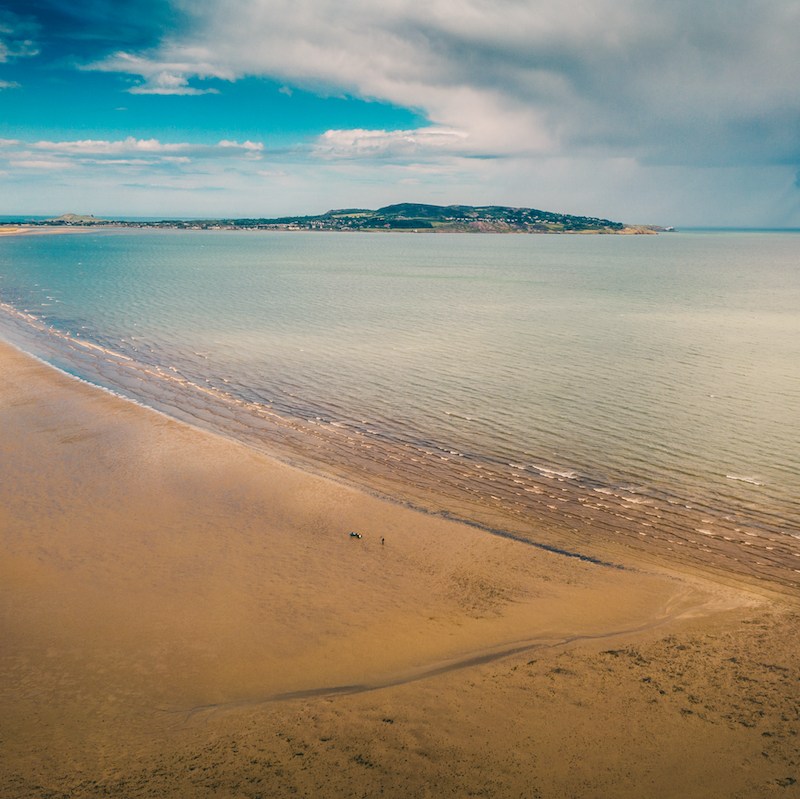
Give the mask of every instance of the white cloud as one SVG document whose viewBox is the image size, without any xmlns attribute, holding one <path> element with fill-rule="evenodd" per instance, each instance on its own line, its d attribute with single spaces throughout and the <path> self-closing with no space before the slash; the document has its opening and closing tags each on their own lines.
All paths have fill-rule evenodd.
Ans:
<svg viewBox="0 0 800 799">
<path fill-rule="evenodd" d="M 219 148 L 238 149 L 251 153 L 259 153 L 263 151 L 264 147 L 263 143 L 258 142 L 254 142 L 247 140 L 240 143 L 235 141 L 221 140 L 218 144 Z"/>
<path fill-rule="evenodd" d="M 140 139 L 129 137 L 119 140 L 79 140 L 27 142 L 15 139 L 0 139 L 0 163 L 5 160 L 9 169 L 58 171 L 80 169 L 84 174 L 117 173 L 122 177 L 127 172 L 149 172 L 153 174 L 192 175 L 207 173 L 216 169 L 215 164 L 221 169 L 246 172 L 263 159 L 264 144 L 247 140 L 243 142 L 223 140 L 213 144 L 182 142 L 163 142 L 156 139 Z"/>
<path fill-rule="evenodd" d="M 0 80 L 0 90 L 19 88 L 20 84 L 16 82 L 12 81 Z"/>
<path fill-rule="evenodd" d="M 459 131 L 430 127 L 413 130 L 367 130 L 361 129 L 339 130 L 328 130 L 316 140 L 313 150 L 315 155 L 325 158 L 355 158 L 370 157 L 399 159 L 411 157 L 416 159 L 431 156 L 440 156 L 444 153 L 466 153 L 467 134 Z"/>
<path fill-rule="evenodd" d="M 67 154 L 94 155 L 116 155 L 122 153 L 134 153 L 138 152 L 155 153 L 186 151 L 191 145 L 179 143 L 163 143 L 154 139 L 136 139 L 132 136 L 122 140 L 112 141 L 102 140 L 47 141 L 43 140 L 28 145 L 34 149 Z"/>
<path fill-rule="evenodd" d="M 131 91 L 190 93 L 205 91 L 191 82 L 212 77 L 228 80 L 250 75 L 267 75 L 291 85 L 380 99 L 423 111 L 436 128 L 462 131 L 471 153 L 487 155 L 613 155 L 666 163 L 773 163 L 800 158 L 800 146 L 795 133 L 800 122 L 800 5 L 770 0 L 665 3 L 661 0 L 493 0 L 386 0 L 194 0 L 187 31 L 167 37 L 155 52 L 118 54 L 92 67 L 139 76 L 144 81 Z M 384 149 L 366 147 L 364 155 L 383 155 Z"/>
<path fill-rule="evenodd" d="M 185 154 L 183 161 L 190 156 L 210 158 L 215 157 L 233 158 L 237 157 L 258 158 L 264 150 L 263 143 L 249 141 L 239 142 L 228 140 L 222 140 L 215 144 L 175 143 L 162 142 L 156 139 L 137 139 L 131 136 L 121 140 L 91 140 L 50 141 L 44 140 L 30 143 L 25 145 L 33 150 L 72 156 L 95 156 L 99 157 L 125 155 L 143 155 L 160 156 L 164 160 L 176 161 L 174 154 Z M 6 140 L 9 144 L 18 145 L 23 143 L 16 140 Z"/>
<path fill-rule="evenodd" d="M 200 89 L 188 86 L 188 80 L 179 76 L 163 73 L 153 80 L 144 85 L 139 85 L 131 87 L 128 91 L 132 94 L 149 95 L 164 95 L 193 96 L 218 93 L 218 90 L 213 88 L 204 89 Z"/>
<path fill-rule="evenodd" d="M 65 160 L 42 158 L 37 159 L 33 158 L 23 158 L 19 159 L 13 159 L 9 161 L 9 166 L 24 169 L 59 170 L 72 168 L 74 165 Z"/>
<path fill-rule="evenodd" d="M 203 62 L 202 59 L 192 58 L 195 54 L 190 49 L 186 53 L 187 59 L 173 62 L 158 62 L 133 54 L 118 52 L 101 61 L 83 68 L 106 72 L 118 72 L 140 76 L 144 81 L 127 89 L 131 94 L 177 95 L 199 95 L 219 92 L 214 88 L 197 88 L 189 85 L 189 77 L 205 78 L 214 77 L 232 79 L 233 75 Z"/>
</svg>

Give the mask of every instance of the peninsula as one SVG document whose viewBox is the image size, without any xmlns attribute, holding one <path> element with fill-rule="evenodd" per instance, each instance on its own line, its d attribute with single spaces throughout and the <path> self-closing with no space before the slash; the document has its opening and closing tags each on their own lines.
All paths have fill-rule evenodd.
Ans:
<svg viewBox="0 0 800 799">
<path fill-rule="evenodd" d="M 102 226 L 148 228 L 308 231 L 386 231 L 508 233 L 566 233 L 631 234 L 656 233 L 668 229 L 655 226 L 631 225 L 600 218 L 563 214 L 535 209 L 503 206 L 432 205 L 426 204 L 402 203 L 387 206 L 374 210 L 359 208 L 331 210 L 319 215 L 270 218 L 163 219 L 153 220 L 110 219 L 71 214 L 33 223 L 38 226 L 57 227 L 93 227 Z"/>
</svg>

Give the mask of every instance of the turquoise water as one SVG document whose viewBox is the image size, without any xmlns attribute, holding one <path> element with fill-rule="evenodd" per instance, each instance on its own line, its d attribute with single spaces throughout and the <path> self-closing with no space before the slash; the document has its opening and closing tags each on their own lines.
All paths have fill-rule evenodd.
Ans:
<svg viewBox="0 0 800 799">
<path fill-rule="evenodd" d="M 421 505 L 545 541 L 585 548 L 601 538 L 639 547 L 654 543 L 678 557 L 699 560 L 712 551 L 732 568 L 793 583 L 800 575 L 800 330 L 800 234 L 715 233 L 644 236 L 514 236 L 134 231 L 0 238 L 0 335 L 61 368 L 176 416 L 323 471 L 366 484 Z"/>
</svg>

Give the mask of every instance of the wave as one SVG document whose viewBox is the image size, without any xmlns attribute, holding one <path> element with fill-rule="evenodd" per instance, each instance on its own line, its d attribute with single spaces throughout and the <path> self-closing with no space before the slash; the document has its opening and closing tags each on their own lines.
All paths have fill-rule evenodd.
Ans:
<svg viewBox="0 0 800 799">
<path fill-rule="evenodd" d="M 734 481 L 741 482 L 756 486 L 764 486 L 765 484 L 754 477 L 746 476 L 742 476 L 727 474 L 726 478 Z"/>
</svg>

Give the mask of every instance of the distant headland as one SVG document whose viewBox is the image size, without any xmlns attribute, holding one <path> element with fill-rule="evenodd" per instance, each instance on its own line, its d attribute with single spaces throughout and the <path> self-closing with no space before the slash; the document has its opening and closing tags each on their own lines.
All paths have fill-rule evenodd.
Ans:
<svg viewBox="0 0 800 799">
<path fill-rule="evenodd" d="M 332 210 L 320 215 L 270 218 L 229 218 L 138 220 L 101 218 L 89 215 L 66 214 L 52 219 L 36 221 L 33 225 L 51 227 L 108 227 L 234 230 L 327 231 L 376 231 L 496 233 L 558 234 L 563 233 L 608 234 L 653 234 L 671 229 L 649 225 L 628 225 L 606 219 L 557 213 L 530 208 L 499 206 L 438 205 L 402 203 L 376 209 L 352 208 Z"/>
</svg>

